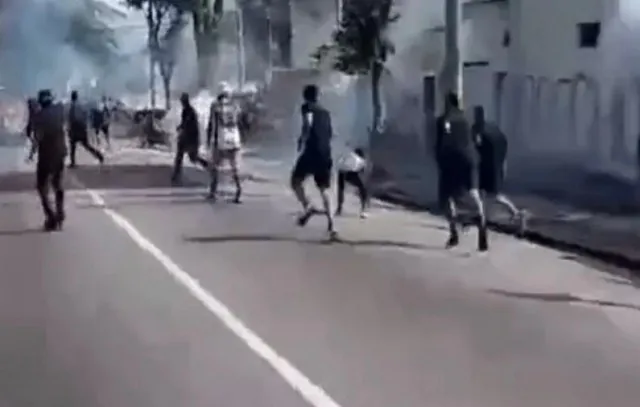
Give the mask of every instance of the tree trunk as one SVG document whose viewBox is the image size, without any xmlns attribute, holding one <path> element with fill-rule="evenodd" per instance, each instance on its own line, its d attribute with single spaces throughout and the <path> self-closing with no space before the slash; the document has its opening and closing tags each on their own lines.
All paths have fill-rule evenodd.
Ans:
<svg viewBox="0 0 640 407">
<path fill-rule="evenodd" d="M 149 57 L 149 88 L 150 102 L 151 108 L 155 109 L 157 96 L 156 93 L 156 62 L 152 54 Z"/>
<path fill-rule="evenodd" d="M 165 100 L 165 108 L 168 112 L 169 111 L 171 107 L 171 87 L 170 89 L 171 81 L 171 75 L 167 74 L 164 74 L 163 76 L 162 74 L 163 88 Z"/>
<path fill-rule="evenodd" d="M 211 33 L 202 33 L 198 32 L 195 33 L 196 43 L 198 86 L 199 89 L 206 89 L 213 86 L 217 69 L 217 62 L 219 47 L 217 34 Z"/>
<path fill-rule="evenodd" d="M 373 63 L 370 75 L 371 75 L 371 91 L 372 113 L 371 135 L 374 136 L 380 133 L 382 129 L 382 101 L 380 89 L 380 82 L 382 74 L 382 65 L 379 63 Z"/>
</svg>

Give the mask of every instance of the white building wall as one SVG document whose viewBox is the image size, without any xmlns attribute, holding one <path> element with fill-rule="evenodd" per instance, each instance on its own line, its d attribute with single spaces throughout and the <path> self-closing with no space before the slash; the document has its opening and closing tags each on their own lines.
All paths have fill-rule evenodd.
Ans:
<svg viewBox="0 0 640 407">
<path fill-rule="evenodd" d="M 520 2 L 520 11 L 522 15 L 520 19 L 521 38 L 524 49 L 524 67 L 527 74 L 546 76 L 553 79 L 574 77 L 577 72 L 594 73 L 598 65 L 598 48 L 579 48 L 578 24 L 586 22 L 603 22 L 608 18 L 607 14 L 611 12 L 611 4 L 618 0 L 510 0 Z M 512 26 L 512 30 L 518 29 Z"/>
</svg>

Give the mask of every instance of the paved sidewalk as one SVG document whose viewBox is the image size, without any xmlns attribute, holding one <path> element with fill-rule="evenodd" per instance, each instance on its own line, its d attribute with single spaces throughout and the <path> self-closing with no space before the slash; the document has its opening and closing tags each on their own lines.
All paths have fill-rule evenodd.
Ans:
<svg viewBox="0 0 640 407">
<path fill-rule="evenodd" d="M 590 256 L 626 269 L 640 270 L 640 209 L 634 202 L 634 185 L 629 181 L 597 173 L 589 173 L 570 167 L 551 168 L 547 167 L 543 169 L 523 168 L 509 169 L 507 187 L 510 197 L 521 207 L 526 209 L 531 215 L 527 239 L 538 243 Z M 410 158 L 392 162 L 387 156 L 387 164 L 381 162 L 375 189 L 376 195 L 387 200 L 419 209 L 439 213 L 436 202 L 434 169 L 425 164 L 422 168 L 406 163 L 417 162 Z M 499 212 L 490 215 L 492 227 L 502 232 L 511 233 L 515 231 L 509 220 L 508 214 Z"/>
</svg>

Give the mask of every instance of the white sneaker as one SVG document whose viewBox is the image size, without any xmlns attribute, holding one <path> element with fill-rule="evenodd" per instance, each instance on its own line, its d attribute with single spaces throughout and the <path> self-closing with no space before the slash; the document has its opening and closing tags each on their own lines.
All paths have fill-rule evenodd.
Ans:
<svg viewBox="0 0 640 407">
<path fill-rule="evenodd" d="M 367 219 L 369 217 L 368 212 L 364 211 L 361 211 L 360 214 L 360 218 L 363 219 Z"/>
</svg>

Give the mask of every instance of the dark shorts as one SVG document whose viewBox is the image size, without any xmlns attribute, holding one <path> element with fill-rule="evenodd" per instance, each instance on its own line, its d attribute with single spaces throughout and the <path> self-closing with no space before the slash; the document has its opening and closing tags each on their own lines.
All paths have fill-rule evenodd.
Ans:
<svg viewBox="0 0 640 407">
<path fill-rule="evenodd" d="M 92 126 L 95 133 L 104 132 L 102 133 L 108 134 L 109 132 L 109 125 L 105 123 L 94 123 Z"/>
<path fill-rule="evenodd" d="M 496 195 L 502 192 L 504 177 L 504 173 L 502 167 L 498 167 L 494 165 L 488 165 L 484 166 L 481 166 L 480 170 L 479 185 L 481 190 L 486 193 L 490 195 Z"/>
<path fill-rule="evenodd" d="M 312 156 L 303 154 L 297 160 L 294 166 L 291 176 L 291 183 L 303 182 L 308 177 L 312 176 L 317 187 L 321 189 L 327 189 L 331 187 L 332 167 L 332 160 L 329 158 Z"/>
<path fill-rule="evenodd" d="M 473 163 L 468 160 L 457 160 L 447 160 L 439 164 L 439 197 L 442 203 L 449 199 L 455 199 L 460 197 L 473 189 L 478 189 L 479 185 L 479 176 L 477 167 Z"/>
</svg>

